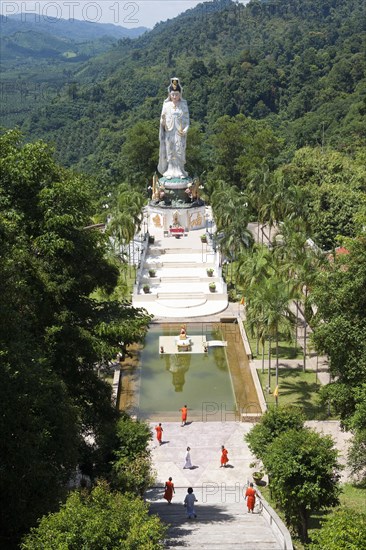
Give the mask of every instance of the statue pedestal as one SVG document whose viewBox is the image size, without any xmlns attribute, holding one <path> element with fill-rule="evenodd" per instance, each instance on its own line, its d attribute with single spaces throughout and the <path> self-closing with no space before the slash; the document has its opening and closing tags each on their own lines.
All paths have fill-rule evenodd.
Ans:
<svg viewBox="0 0 366 550">
<path fill-rule="evenodd" d="M 193 201 L 192 197 L 193 181 L 191 178 L 169 178 L 163 177 L 158 180 L 156 195 L 157 195 L 156 199 L 159 203 L 163 203 L 165 206 L 169 206 L 181 208 L 183 207 L 187 208 L 191 205 Z"/>
<path fill-rule="evenodd" d="M 181 178 L 170 178 L 163 176 L 155 183 L 153 199 L 150 201 L 149 208 L 150 218 L 156 227 L 162 228 L 167 232 L 173 227 L 188 230 L 200 229 L 205 228 L 205 204 L 199 197 L 198 180 L 193 181 L 191 177 Z"/>
<path fill-rule="evenodd" d="M 148 207 L 148 211 L 150 222 L 150 230 L 153 234 L 155 228 L 160 228 L 167 232 L 172 236 L 174 232 L 170 232 L 170 228 L 178 226 L 189 231 L 199 229 L 203 229 L 206 227 L 205 208 L 204 202 L 201 206 L 191 206 L 186 208 L 182 208 L 170 206 L 155 205 L 153 200 Z"/>
<path fill-rule="evenodd" d="M 191 185 L 193 184 L 193 182 L 192 178 L 188 177 L 184 178 L 171 178 L 162 176 L 158 181 L 160 189 L 162 186 L 166 189 L 171 189 L 175 190 L 180 189 L 185 189 Z"/>
</svg>

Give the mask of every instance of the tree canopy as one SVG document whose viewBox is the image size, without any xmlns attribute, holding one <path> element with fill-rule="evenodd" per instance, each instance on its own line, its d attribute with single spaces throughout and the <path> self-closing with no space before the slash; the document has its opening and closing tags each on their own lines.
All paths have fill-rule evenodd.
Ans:
<svg viewBox="0 0 366 550">
<path fill-rule="evenodd" d="M 144 550 L 158 550 L 162 549 L 161 541 L 164 535 L 165 530 L 158 517 L 149 515 L 147 506 L 141 499 L 112 492 L 105 483 L 99 483 L 90 493 L 83 491 L 71 493 L 66 502 L 57 513 L 51 514 L 42 518 L 38 527 L 31 530 L 30 534 L 25 537 L 21 546 L 22 550 L 58 550 L 63 547 L 72 550 L 78 550 L 85 548 L 96 550 L 103 548 L 110 550 L 118 550 L 122 548 L 129 550 L 140 548 Z"/>
<path fill-rule="evenodd" d="M 142 180 L 156 155 L 156 146 L 151 140 L 156 126 L 155 144 L 157 140 L 159 116 L 169 80 L 173 73 L 181 78 L 193 121 L 199 124 L 208 138 L 216 132 L 215 128 L 220 117 L 244 116 L 248 120 L 244 137 L 238 135 L 238 145 L 250 147 L 247 152 L 240 151 L 228 171 L 245 180 L 251 168 L 250 157 L 260 159 L 265 154 L 272 160 L 280 138 L 285 140 L 287 158 L 299 147 L 325 145 L 354 156 L 365 144 L 365 115 L 363 91 L 365 83 L 365 62 L 363 54 L 364 8 L 362 0 L 309 0 L 305 2 L 278 0 L 274 3 L 254 0 L 245 5 L 227 0 L 218 0 L 210 3 L 203 3 L 175 18 L 159 24 L 151 31 L 134 40 L 121 40 L 108 51 L 87 60 L 83 66 L 76 64 L 74 70 L 68 65 L 69 76 L 61 87 L 59 81 L 46 83 L 59 90 L 57 98 L 52 93 L 49 101 L 35 102 L 27 117 L 19 121 L 23 130 L 33 138 L 41 137 L 56 143 L 58 158 L 68 166 L 74 165 L 91 174 L 104 174 L 111 182 L 124 179 L 130 160 L 134 157 Z M 9 95 L 7 100 L 9 121 L 13 124 L 17 97 Z M 209 143 L 204 139 L 206 165 L 197 174 L 211 168 Z M 251 127 L 261 128 L 254 135 Z M 254 142 L 259 146 L 255 152 L 252 146 Z M 136 145 L 131 152 L 129 142 Z M 230 141 L 230 149 L 236 146 Z M 251 136 L 250 143 L 245 135 Z"/>
<path fill-rule="evenodd" d="M 145 311 L 133 308 L 129 303 L 97 302 L 89 296 L 97 288 L 113 291 L 119 271 L 106 258 L 106 238 L 101 232 L 88 229 L 94 209 L 89 181 L 85 178 L 68 172 L 54 162 L 52 149 L 42 142 L 24 144 L 18 131 L 10 131 L 1 135 L 0 182 L 0 303 L 2 314 L 0 319 L 1 407 L 0 435 L 4 451 L 0 471 L 0 530 L 4 541 L 15 540 L 43 514 L 55 508 L 64 494 L 66 482 L 79 464 L 94 463 L 94 475 L 105 469 L 106 458 L 114 441 L 114 422 L 117 416 L 111 401 L 111 387 L 98 377 L 98 366 L 115 357 L 123 342 L 141 341 L 151 318 Z"/>
</svg>

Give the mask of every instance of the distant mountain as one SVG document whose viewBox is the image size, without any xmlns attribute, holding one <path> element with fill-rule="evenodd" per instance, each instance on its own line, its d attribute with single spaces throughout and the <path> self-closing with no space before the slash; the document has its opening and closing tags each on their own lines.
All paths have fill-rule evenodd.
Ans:
<svg viewBox="0 0 366 550">
<path fill-rule="evenodd" d="M 109 36 L 105 36 L 92 41 L 86 41 L 76 42 L 70 39 L 54 36 L 48 33 L 29 30 L 28 31 L 18 32 L 0 38 L 0 45 L 1 63 L 2 69 L 16 66 L 27 61 L 29 66 L 36 65 L 42 60 L 59 60 L 76 62 L 77 61 L 85 61 L 91 57 L 103 52 L 112 47 L 118 41 L 114 38 Z"/>
<path fill-rule="evenodd" d="M 75 19 L 62 19 L 40 16 L 35 13 L 25 13 L 8 16 L 0 15 L 1 33 L 3 37 L 11 35 L 15 33 L 28 31 L 49 33 L 53 36 L 66 38 L 80 42 L 83 41 L 92 41 L 107 36 L 117 39 L 128 38 L 134 39 L 149 30 L 147 27 L 139 27 L 131 29 L 112 24 L 96 23 L 88 21 L 82 21 Z"/>
<path fill-rule="evenodd" d="M 21 56 L 54 57 L 58 57 L 70 49 L 70 41 L 61 38 L 55 37 L 47 33 L 36 32 L 32 31 L 25 32 L 16 32 L 12 35 L 1 38 L 1 46 L 2 60 L 9 59 L 15 59 Z"/>
<path fill-rule="evenodd" d="M 132 42 L 147 30 L 146 28 L 127 29 L 116 25 L 93 23 L 83 21 L 58 19 L 54 21 L 31 14 L 6 16 L 1 15 L 0 62 L 2 77 L 2 92 L 0 108 L 1 124 L 10 127 L 22 124 L 27 115 L 60 95 L 61 89 L 72 85 L 74 72 L 86 61 L 116 46 L 120 42 Z"/>
<path fill-rule="evenodd" d="M 366 73 L 364 50 L 365 21 L 363 0 L 276 0 L 272 2 L 253 0 L 246 5 L 228 0 L 216 0 L 198 5 L 175 18 L 159 24 L 135 40 L 119 39 L 108 51 L 96 56 L 90 55 L 86 63 L 64 64 L 56 70 L 53 62 L 42 72 L 30 77 L 47 90 L 42 101 L 32 99 L 38 88 L 25 91 L 20 98 L 18 79 L 24 82 L 24 69 L 8 86 L 9 92 L 1 106 L 7 127 L 18 124 L 30 139 L 42 138 L 55 144 L 61 163 L 93 174 L 102 173 L 114 180 L 124 181 L 125 175 L 121 152 L 130 130 L 140 123 L 157 127 L 169 77 L 176 75 L 181 78 L 193 121 L 202 129 L 202 139 L 207 140 L 206 157 L 210 156 L 210 136 L 215 133 L 217 120 L 224 115 L 235 117 L 239 115 L 261 120 L 270 126 L 287 145 L 286 155 L 305 145 L 314 146 L 325 141 L 327 146 L 353 153 L 365 146 L 366 105 L 365 101 Z M 138 140 L 141 128 L 137 127 L 134 139 Z"/>
</svg>

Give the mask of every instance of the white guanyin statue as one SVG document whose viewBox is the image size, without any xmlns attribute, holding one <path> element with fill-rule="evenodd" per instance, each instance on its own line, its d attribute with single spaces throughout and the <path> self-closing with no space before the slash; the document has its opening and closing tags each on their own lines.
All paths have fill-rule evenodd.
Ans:
<svg viewBox="0 0 366 550">
<path fill-rule="evenodd" d="M 189 127 L 189 114 L 187 102 L 182 97 L 182 89 L 178 77 L 171 78 L 171 83 L 168 89 L 168 97 L 164 102 L 161 115 L 159 136 L 160 144 L 158 171 L 166 178 L 186 178 L 188 175 L 184 168 L 186 160 L 186 138 Z"/>
</svg>

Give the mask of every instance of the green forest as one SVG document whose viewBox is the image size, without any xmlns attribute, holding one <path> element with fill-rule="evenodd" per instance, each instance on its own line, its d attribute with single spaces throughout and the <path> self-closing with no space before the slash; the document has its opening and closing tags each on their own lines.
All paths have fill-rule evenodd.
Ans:
<svg viewBox="0 0 366 550">
<path fill-rule="evenodd" d="M 51 102 L 44 98 L 35 105 L 34 112 L 22 121 L 21 128 L 29 139 L 41 137 L 55 144 L 58 158 L 62 164 L 88 173 L 99 174 L 108 183 L 138 177 L 141 186 L 151 175 L 151 166 L 143 173 L 133 174 L 125 168 L 124 150 L 136 123 L 145 124 L 144 139 L 148 139 L 151 153 L 156 156 L 158 123 L 161 106 L 172 72 L 181 79 L 196 131 L 190 138 L 200 139 L 199 153 L 188 168 L 194 175 L 212 169 L 213 152 L 210 143 L 218 119 L 223 116 L 242 115 L 265 123 L 283 143 L 275 161 L 290 160 L 296 150 L 302 147 L 329 147 L 354 158 L 365 144 L 364 4 L 361 0 L 287 1 L 265 2 L 253 1 L 246 6 L 225 0 L 199 5 L 174 19 L 157 25 L 153 30 L 134 40 L 122 39 L 110 50 L 90 59 L 70 73 L 68 81 Z M 141 127 L 135 132 L 141 135 Z"/>
<path fill-rule="evenodd" d="M 158 161 L 160 112 L 171 76 L 179 76 L 192 118 L 187 147 L 187 171 L 201 180 L 205 200 L 213 207 L 221 250 L 231 265 L 230 298 L 237 301 L 245 290 L 247 312 L 263 342 L 289 327 L 283 313 L 291 299 L 301 300 L 305 318 L 313 330 L 311 344 L 319 353 L 328 354 L 332 382 L 322 389 L 321 400 L 354 436 L 348 464 L 361 485 L 365 483 L 366 323 L 366 113 L 365 8 L 363 0 L 252 0 L 246 5 L 224 0 L 199 5 L 136 38 L 102 39 L 77 45 L 54 36 L 48 43 L 45 34 L 32 31 L 27 36 L 7 35 L 1 43 L 9 55 L 2 67 L 4 75 L 0 167 L 0 382 L 2 460 L 0 466 L 0 546 L 7 548 L 86 548 L 92 536 L 97 548 L 121 548 L 116 532 L 123 532 L 123 548 L 160 548 L 166 529 L 156 518 L 150 517 L 140 497 L 152 481 L 151 460 L 147 447 L 151 435 L 146 425 L 115 413 L 110 386 L 99 375 L 117 355 L 143 340 L 152 317 L 130 305 L 125 259 L 111 249 L 110 235 L 120 244 L 128 244 L 141 224 L 141 210 Z M 315 451 L 324 447 L 321 459 L 332 494 L 322 502 L 334 506 L 338 501 L 338 485 L 326 467 L 330 443 L 319 443 L 315 437 L 307 444 Z M 280 228 L 280 236 L 269 248 L 254 244 L 247 223 L 265 224 L 270 237 L 274 227 Z M 340 550 L 330 544 L 338 515 L 330 515 L 328 523 L 313 540 L 313 550 Z M 91 492 L 70 493 L 67 484 L 77 467 L 94 482 Z M 289 433 L 279 433 L 288 452 L 306 444 L 307 436 L 284 413 L 289 430 L 299 430 L 297 445 Z M 281 476 L 281 444 L 274 441 L 267 467 Z M 355 550 L 365 539 L 365 516 L 359 513 L 360 530 L 355 546 L 345 537 L 343 546 Z M 267 444 L 279 425 L 270 415 L 263 428 Z M 109 235 L 89 229 L 112 215 Z M 264 304 L 277 308 L 278 317 L 268 326 Z M 286 487 L 278 489 L 277 498 L 287 505 Z M 305 244 L 310 239 L 316 244 L 321 260 Z M 342 258 L 335 254 L 339 245 L 348 251 Z M 349 513 L 340 511 L 343 531 Z M 299 536 L 307 539 L 307 521 Z M 295 283 L 290 296 L 289 273 Z M 288 519 L 297 516 L 291 508 Z"/>
</svg>

